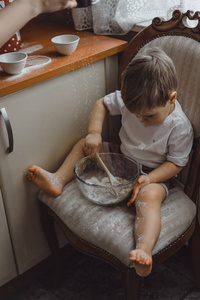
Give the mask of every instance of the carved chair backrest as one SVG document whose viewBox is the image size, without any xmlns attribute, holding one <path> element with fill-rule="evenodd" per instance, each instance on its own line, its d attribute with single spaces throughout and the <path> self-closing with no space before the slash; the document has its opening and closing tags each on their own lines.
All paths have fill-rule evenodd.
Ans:
<svg viewBox="0 0 200 300">
<path fill-rule="evenodd" d="M 181 104 L 184 111 L 190 120 L 193 126 L 195 136 L 193 149 L 189 166 L 187 173 L 186 179 L 183 180 L 185 184 L 185 191 L 192 200 L 196 201 L 197 194 L 199 190 L 200 182 L 200 78 L 200 11 L 193 14 L 189 11 L 182 13 L 176 9 L 173 14 L 172 19 L 165 21 L 159 18 L 155 18 L 152 22 L 152 24 L 136 35 L 130 42 L 122 57 L 120 65 L 119 76 L 123 71 L 130 61 L 138 52 L 142 52 L 147 47 L 157 47 L 161 48 L 170 56 L 174 63 L 176 68 L 178 79 L 178 100 Z M 187 19 L 192 20 L 197 20 L 197 25 L 193 28 L 189 28 L 187 24 Z M 119 85 L 120 83 L 120 76 L 119 78 Z"/>
</svg>

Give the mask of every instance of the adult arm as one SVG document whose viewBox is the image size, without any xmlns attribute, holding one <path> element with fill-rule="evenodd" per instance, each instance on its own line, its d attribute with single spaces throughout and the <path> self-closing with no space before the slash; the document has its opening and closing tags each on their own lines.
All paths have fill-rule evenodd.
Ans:
<svg viewBox="0 0 200 300">
<path fill-rule="evenodd" d="M 11 3 L 4 8 L 0 10 L 0 28 L 2 29 L 0 33 L 0 47 L 4 45 L 15 32 L 19 30 L 29 21 L 33 18 L 42 13 L 56 11 L 67 8 L 74 8 L 77 4 L 76 0 L 50 0 L 46 1 L 40 0 L 16 0 Z"/>
</svg>

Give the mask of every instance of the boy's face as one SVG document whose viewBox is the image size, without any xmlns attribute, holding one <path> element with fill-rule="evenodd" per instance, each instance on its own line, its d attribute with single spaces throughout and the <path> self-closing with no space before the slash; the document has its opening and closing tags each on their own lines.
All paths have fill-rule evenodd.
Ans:
<svg viewBox="0 0 200 300">
<path fill-rule="evenodd" d="M 152 109 L 146 109 L 142 110 L 139 114 L 135 113 L 136 117 L 140 119 L 141 122 L 147 124 L 145 125 L 152 124 L 158 124 L 163 122 L 166 118 L 169 115 L 173 112 L 175 105 L 176 96 L 176 92 L 174 92 L 170 95 L 170 99 L 169 99 L 164 107 L 156 107 Z"/>
</svg>

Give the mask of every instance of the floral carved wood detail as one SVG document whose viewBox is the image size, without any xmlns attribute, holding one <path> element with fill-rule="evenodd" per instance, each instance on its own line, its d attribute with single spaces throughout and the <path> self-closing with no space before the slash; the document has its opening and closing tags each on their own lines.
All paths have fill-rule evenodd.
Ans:
<svg viewBox="0 0 200 300">
<path fill-rule="evenodd" d="M 165 32 L 168 30 L 179 29 L 187 32 L 188 30 L 194 33 L 200 33 L 200 11 L 198 11 L 194 12 L 189 10 L 185 13 L 180 12 L 182 11 L 176 10 L 173 13 L 172 18 L 168 21 L 166 21 L 161 18 L 157 17 L 153 19 L 152 23 L 152 27 L 156 30 L 161 32 Z M 194 27 L 190 27 L 187 22 L 188 20 L 197 22 L 197 25 Z"/>
</svg>

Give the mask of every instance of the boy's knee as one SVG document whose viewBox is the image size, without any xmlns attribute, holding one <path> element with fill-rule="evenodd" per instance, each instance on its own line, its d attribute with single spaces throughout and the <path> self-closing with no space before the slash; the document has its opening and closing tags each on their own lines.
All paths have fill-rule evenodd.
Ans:
<svg viewBox="0 0 200 300">
<path fill-rule="evenodd" d="M 140 191 L 140 192 L 138 196 L 138 200 L 146 203 L 151 202 L 159 198 L 162 198 L 163 196 L 163 191 L 161 186 L 157 184 L 151 184 L 144 186 Z"/>
</svg>

